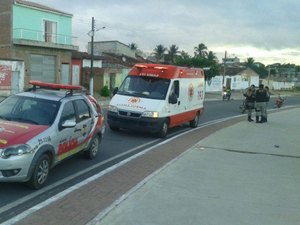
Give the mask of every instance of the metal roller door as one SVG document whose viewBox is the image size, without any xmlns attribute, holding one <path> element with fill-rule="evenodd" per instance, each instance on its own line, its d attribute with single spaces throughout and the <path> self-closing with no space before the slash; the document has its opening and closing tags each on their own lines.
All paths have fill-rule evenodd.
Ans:
<svg viewBox="0 0 300 225">
<path fill-rule="evenodd" d="M 56 57 L 55 56 L 35 55 L 31 55 L 31 79 L 33 80 L 37 80 L 47 82 L 55 83 L 56 79 L 55 78 L 55 70 L 56 66 L 55 65 L 55 61 Z"/>
</svg>

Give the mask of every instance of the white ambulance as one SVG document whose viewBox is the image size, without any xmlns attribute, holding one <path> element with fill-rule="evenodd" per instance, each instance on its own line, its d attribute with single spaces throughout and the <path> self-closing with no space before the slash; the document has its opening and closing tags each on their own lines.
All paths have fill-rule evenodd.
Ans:
<svg viewBox="0 0 300 225">
<path fill-rule="evenodd" d="M 199 118 L 203 112 L 204 92 L 204 71 L 199 68 L 190 68 L 159 64 L 146 64 L 136 64 L 130 71 L 127 77 L 125 78 L 120 87 L 114 90 L 114 95 L 109 104 L 107 116 L 107 121 L 111 130 L 128 129 L 133 130 L 150 132 L 155 134 L 159 137 L 165 137 L 169 128 L 180 125 L 185 123 L 189 123 L 191 127 L 197 127 Z"/>
</svg>

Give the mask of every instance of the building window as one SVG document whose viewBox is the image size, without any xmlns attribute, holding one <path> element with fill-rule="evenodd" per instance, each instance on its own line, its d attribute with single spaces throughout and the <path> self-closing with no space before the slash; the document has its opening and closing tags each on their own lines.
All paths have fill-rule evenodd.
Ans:
<svg viewBox="0 0 300 225">
<path fill-rule="evenodd" d="M 55 42 L 57 42 L 57 23 L 52 21 L 47 21 L 46 19 L 44 22 L 44 32 L 45 42 L 57 43 Z"/>
<path fill-rule="evenodd" d="M 91 115 L 88 105 L 82 100 L 76 100 L 75 103 L 78 113 L 78 117 L 79 121 L 80 122 L 84 120 L 86 120 L 86 119 L 91 117 Z"/>
</svg>

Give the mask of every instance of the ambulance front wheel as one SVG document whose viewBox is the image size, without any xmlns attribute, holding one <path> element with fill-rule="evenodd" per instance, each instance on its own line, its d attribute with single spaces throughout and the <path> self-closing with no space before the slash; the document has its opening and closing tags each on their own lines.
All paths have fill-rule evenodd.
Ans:
<svg viewBox="0 0 300 225">
<path fill-rule="evenodd" d="M 191 122 L 190 120 L 190 127 L 195 128 L 198 126 L 199 118 L 199 113 L 197 113 L 195 117 Z"/>
<path fill-rule="evenodd" d="M 161 129 L 157 134 L 157 135 L 159 138 L 163 138 L 167 135 L 168 129 L 168 120 L 166 119 L 163 123 Z"/>
</svg>

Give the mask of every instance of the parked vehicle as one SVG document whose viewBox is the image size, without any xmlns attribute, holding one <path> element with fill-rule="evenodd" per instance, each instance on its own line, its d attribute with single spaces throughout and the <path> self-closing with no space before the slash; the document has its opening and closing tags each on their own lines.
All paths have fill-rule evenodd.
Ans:
<svg viewBox="0 0 300 225">
<path fill-rule="evenodd" d="M 87 94 L 81 93 L 81 86 L 64 85 L 40 82 L 38 81 L 29 81 L 34 86 L 25 92 L 10 96 L 0 103 L 0 182 L 25 182 L 31 187 L 35 189 L 42 188 L 46 183 L 51 168 L 67 158 L 79 152 L 83 152 L 86 157 L 90 159 L 95 158 L 98 152 L 102 136 L 105 130 L 104 117 L 101 107 L 93 97 Z"/>
<path fill-rule="evenodd" d="M 191 127 L 197 127 L 199 118 L 203 112 L 204 90 L 204 73 L 202 69 L 196 68 L 189 68 L 158 64 L 136 64 L 131 70 L 119 88 L 114 91 L 114 95 L 110 102 L 108 110 L 107 121 L 109 126 L 112 130 L 127 129 L 150 132 L 155 134 L 159 137 L 165 137 L 169 128 L 183 124 L 188 122 Z"/>
</svg>

